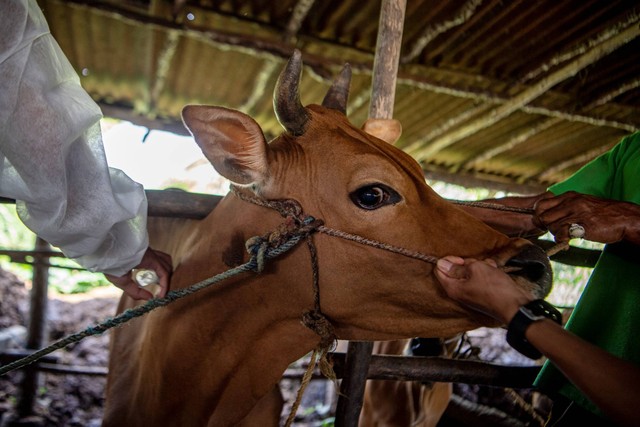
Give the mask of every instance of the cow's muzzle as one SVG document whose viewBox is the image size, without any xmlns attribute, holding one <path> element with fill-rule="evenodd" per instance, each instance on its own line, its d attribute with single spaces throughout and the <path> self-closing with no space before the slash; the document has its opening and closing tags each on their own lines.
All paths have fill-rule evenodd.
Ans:
<svg viewBox="0 0 640 427">
<path fill-rule="evenodd" d="M 551 290 L 553 278 L 552 269 L 547 254 L 538 246 L 532 244 L 526 246 L 516 255 L 506 262 L 506 266 L 517 268 L 509 274 L 516 276 L 520 276 L 532 284 L 535 284 L 533 291 L 536 298 L 544 298 Z"/>
</svg>

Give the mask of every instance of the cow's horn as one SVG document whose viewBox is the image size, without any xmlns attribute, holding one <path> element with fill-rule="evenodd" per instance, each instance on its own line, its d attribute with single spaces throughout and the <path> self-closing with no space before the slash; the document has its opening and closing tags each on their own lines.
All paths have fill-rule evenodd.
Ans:
<svg viewBox="0 0 640 427">
<path fill-rule="evenodd" d="M 304 134 L 306 124 L 309 119 L 309 114 L 300 102 L 299 91 L 299 83 L 301 75 L 302 65 L 301 55 L 300 51 L 296 49 L 287 63 L 285 68 L 281 73 L 276 84 L 274 95 L 274 107 L 275 113 L 280 124 L 284 127 L 286 131 L 296 136 Z"/>
<path fill-rule="evenodd" d="M 334 109 L 339 111 L 346 115 L 347 106 L 351 76 L 351 68 L 349 64 L 345 64 L 341 72 L 335 79 L 332 85 L 325 96 L 322 105 L 328 108 Z"/>
</svg>

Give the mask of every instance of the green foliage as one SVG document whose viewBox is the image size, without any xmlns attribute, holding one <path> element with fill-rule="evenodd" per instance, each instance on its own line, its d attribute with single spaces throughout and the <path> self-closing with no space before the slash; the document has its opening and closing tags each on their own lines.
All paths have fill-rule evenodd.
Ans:
<svg viewBox="0 0 640 427">
<path fill-rule="evenodd" d="M 189 182 L 178 180 L 171 180 L 170 183 L 165 189 L 180 190 L 187 192 L 190 192 L 193 186 L 193 182 Z"/>
<path fill-rule="evenodd" d="M 15 205 L 11 204 L 0 204 L 0 247 L 7 249 L 13 249 L 28 250 L 32 248 L 35 240 L 35 236 L 20 220 L 16 212 Z"/>
<path fill-rule="evenodd" d="M 96 287 L 111 285 L 102 274 L 91 273 L 83 270 L 74 262 L 65 258 L 52 258 L 50 263 L 63 268 L 49 268 L 49 288 L 60 293 L 84 293 Z M 33 250 L 36 237 L 21 221 L 18 216 L 14 204 L 0 204 L 0 249 L 7 250 Z M 33 274 L 31 265 L 11 261 L 10 257 L 6 255 L 0 255 L 0 268 L 11 272 L 25 282 L 30 282 Z M 27 257 L 27 261 L 32 260 L 32 257 Z"/>
</svg>

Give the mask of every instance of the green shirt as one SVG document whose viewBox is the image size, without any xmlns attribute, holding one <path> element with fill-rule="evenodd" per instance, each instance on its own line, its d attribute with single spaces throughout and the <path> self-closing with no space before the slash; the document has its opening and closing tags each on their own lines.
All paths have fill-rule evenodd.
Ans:
<svg viewBox="0 0 640 427">
<path fill-rule="evenodd" d="M 617 356 L 640 365 L 640 276 L 640 247 L 626 242 L 606 245 L 576 306 L 566 326 L 568 330 Z M 626 137 L 610 151 L 600 156 L 582 168 L 567 180 L 548 188 L 555 194 L 573 191 L 607 199 L 632 202 L 640 205 L 640 132 Z M 566 380 L 554 366 L 546 362 L 535 384 L 544 392 L 558 392 L 595 413 L 603 414 L 570 383 Z"/>
</svg>

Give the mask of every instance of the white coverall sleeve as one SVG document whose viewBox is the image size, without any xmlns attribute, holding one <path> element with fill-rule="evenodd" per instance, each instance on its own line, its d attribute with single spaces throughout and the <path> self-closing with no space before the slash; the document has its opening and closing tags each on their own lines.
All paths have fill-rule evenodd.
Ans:
<svg viewBox="0 0 640 427">
<path fill-rule="evenodd" d="M 19 217 L 31 230 L 88 270 L 121 276 L 140 262 L 148 244 L 146 225 L 147 202 L 142 186 L 117 169 L 108 168 L 103 146 L 99 120 L 102 116 L 100 109 L 81 86 L 77 74 L 50 33 L 44 16 L 35 0 L 2 0 L 0 21 L 0 195 L 15 199 Z"/>
</svg>

